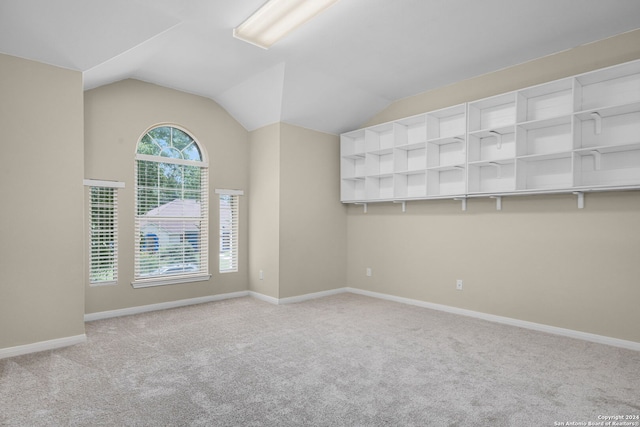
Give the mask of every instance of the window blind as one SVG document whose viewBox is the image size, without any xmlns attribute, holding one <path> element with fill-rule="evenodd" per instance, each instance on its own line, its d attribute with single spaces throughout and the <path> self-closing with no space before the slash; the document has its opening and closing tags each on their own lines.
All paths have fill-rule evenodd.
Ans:
<svg viewBox="0 0 640 427">
<path fill-rule="evenodd" d="M 137 237 L 135 244 L 135 280 L 141 282 L 176 276 L 185 277 L 208 275 L 208 170 L 200 164 L 184 164 L 167 159 L 166 162 L 136 160 L 136 203 L 135 232 Z"/>
<path fill-rule="evenodd" d="M 228 272 L 238 272 L 238 239 L 239 217 L 239 198 L 238 194 L 231 194 L 219 192 L 219 197 L 220 239 L 219 270 L 221 273 Z"/>
<path fill-rule="evenodd" d="M 102 284 L 117 283 L 118 235 L 118 229 L 117 212 L 118 208 L 117 187 L 90 186 L 90 284 Z"/>
</svg>

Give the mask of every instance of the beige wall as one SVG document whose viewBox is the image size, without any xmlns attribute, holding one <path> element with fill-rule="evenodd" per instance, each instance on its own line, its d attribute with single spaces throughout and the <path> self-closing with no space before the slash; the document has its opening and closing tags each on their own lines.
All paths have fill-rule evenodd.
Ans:
<svg viewBox="0 0 640 427">
<path fill-rule="evenodd" d="M 255 292 L 275 298 L 279 298 L 280 255 L 279 251 L 280 179 L 280 124 L 276 123 L 251 132 L 249 137 L 250 153 L 250 192 L 249 233 L 250 237 L 249 264 L 250 289 Z M 258 276 L 261 269 L 263 273 L 263 280 Z"/>
<path fill-rule="evenodd" d="M 340 203 L 339 182 L 339 140 L 336 136 L 282 123 L 281 129 L 280 244 L 280 298 L 284 298 L 343 287 L 346 285 L 346 207 Z"/>
<path fill-rule="evenodd" d="M 359 205 L 348 208 L 348 284 L 353 287 L 622 339 L 640 342 L 640 311 L 636 308 L 640 297 L 640 192 L 587 193 L 585 209 L 577 210 L 575 195 L 504 197 L 502 212 L 495 211 L 495 201 L 488 199 L 470 199 L 467 212 L 462 212 L 460 203 L 450 200 L 410 202 L 404 215 L 396 204 L 370 204 L 367 215 Z M 630 60 L 640 58 L 640 30 L 598 42 L 398 101 L 372 119 L 370 125 L 468 101 Z M 455 291 L 455 279 L 464 279 L 464 291 Z M 365 277 L 366 267 L 373 268 L 373 277 Z"/>
<path fill-rule="evenodd" d="M 88 286 L 88 274 L 85 272 L 86 294 L 86 313 L 90 313 L 246 290 L 248 286 L 247 264 L 248 244 L 247 223 L 248 217 L 248 205 L 246 196 L 240 196 L 240 268 L 238 273 L 218 273 L 218 248 L 219 240 L 217 229 L 219 222 L 217 188 L 248 190 L 249 181 L 248 156 L 248 132 L 213 100 L 134 80 L 126 80 L 85 92 L 85 178 L 121 181 L 127 186 L 119 191 L 119 282 L 113 286 Z M 190 132 L 204 148 L 209 159 L 210 183 L 210 215 L 209 268 L 212 276 L 209 281 L 136 289 L 132 289 L 134 250 L 134 159 L 137 141 L 148 128 L 161 123 L 178 124 Z"/>
<path fill-rule="evenodd" d="M 501 70 L 413 96 L 397 101 L 368 121 L 363 127 L 385 122 L 409 116 L 491 96 L 534 85 L 633 60 L 640 58 L 640 29 L 606 39 Z"/>
<path fill-rule="evenodd" d="M 80 73 L 0 54 L 0 128 L 2 132 L 0 164 L 0 198 L 2 205 L 0 212 L 0 349 L 84 334 L 83 249 L 83 120 L 82 77 Z"/>
<path fill-rule="evenodd" d="M 339 201 L 339 137 L 283 123 L 277 123 L 252 132 L 250 137 L 251 153 L 250 274 L 252 291 L 276 298 L 285 298 L 344 287 L 346 283 L 346 208 Z M 259 279 L 259 270 L 264 271 L 264 280 Z"/>
</svg>

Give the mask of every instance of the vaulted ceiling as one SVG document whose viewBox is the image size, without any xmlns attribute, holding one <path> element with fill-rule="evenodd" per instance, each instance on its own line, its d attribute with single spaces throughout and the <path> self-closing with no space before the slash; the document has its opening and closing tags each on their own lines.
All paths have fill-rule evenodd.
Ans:
<svg viewBox="0 0 640 427">
<path fill-rule="evenodd" d="M 211 98 L 220 104 L 246 128 L 252 130 L 279 121 L 330 133 L 338 133 L 355 128 L 396 100 L 428 90 L 635 29 L 640 28 L 640 0 L 342 0 L 267 50 L 259 48 L 232 37 L 232 30 L 266 0 L 0 0 L 0 52 L 83 72 L 85 90 L 129 78 L 133 78 Z"/>
</svg>

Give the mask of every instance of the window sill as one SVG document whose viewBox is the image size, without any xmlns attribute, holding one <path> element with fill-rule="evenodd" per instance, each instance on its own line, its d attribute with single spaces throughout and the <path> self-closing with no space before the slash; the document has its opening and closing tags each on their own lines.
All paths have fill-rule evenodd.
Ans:
<svg viewBox="0 0 640 427">
<path fill-rule="evenodd" d="M 106 286 L 117 285 L 119 281 L 115 280 L 111 280 L 113 281 L 106 281 L 94 282 L 90 282 L 89 285 L 91 287 L 95 287 Z"/>
<path fill-rule="evenodd" d="M 142 279 L 131 282 L 132 287 L 137 289 L 142 288 L 160 286 L 184 283 L 194 282 L 207 281 L 211 278 L 211 274 L 200 274 L 196 275 L 181 276 L 167 277 L 163 277 L 147 279 Z"/>
</svg>

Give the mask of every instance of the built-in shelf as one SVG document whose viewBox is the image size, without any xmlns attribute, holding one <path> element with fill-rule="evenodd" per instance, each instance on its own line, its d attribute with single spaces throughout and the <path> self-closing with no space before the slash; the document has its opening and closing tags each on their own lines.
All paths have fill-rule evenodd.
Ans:
<svg viewBox="0 0 640 427">
<path fill-rule="evenodd" d="M 499 206 L 503 195 L 559 193 L 577 193 L 581 202 L 585 191 L 640 189 L 640 60 L 571 77 L 350 132 L 341 135 L 341 198 L 343 202 L 397 201 L 450 198 L 466 201 L 467 197 L 495 197 Z"/>
</svg>

